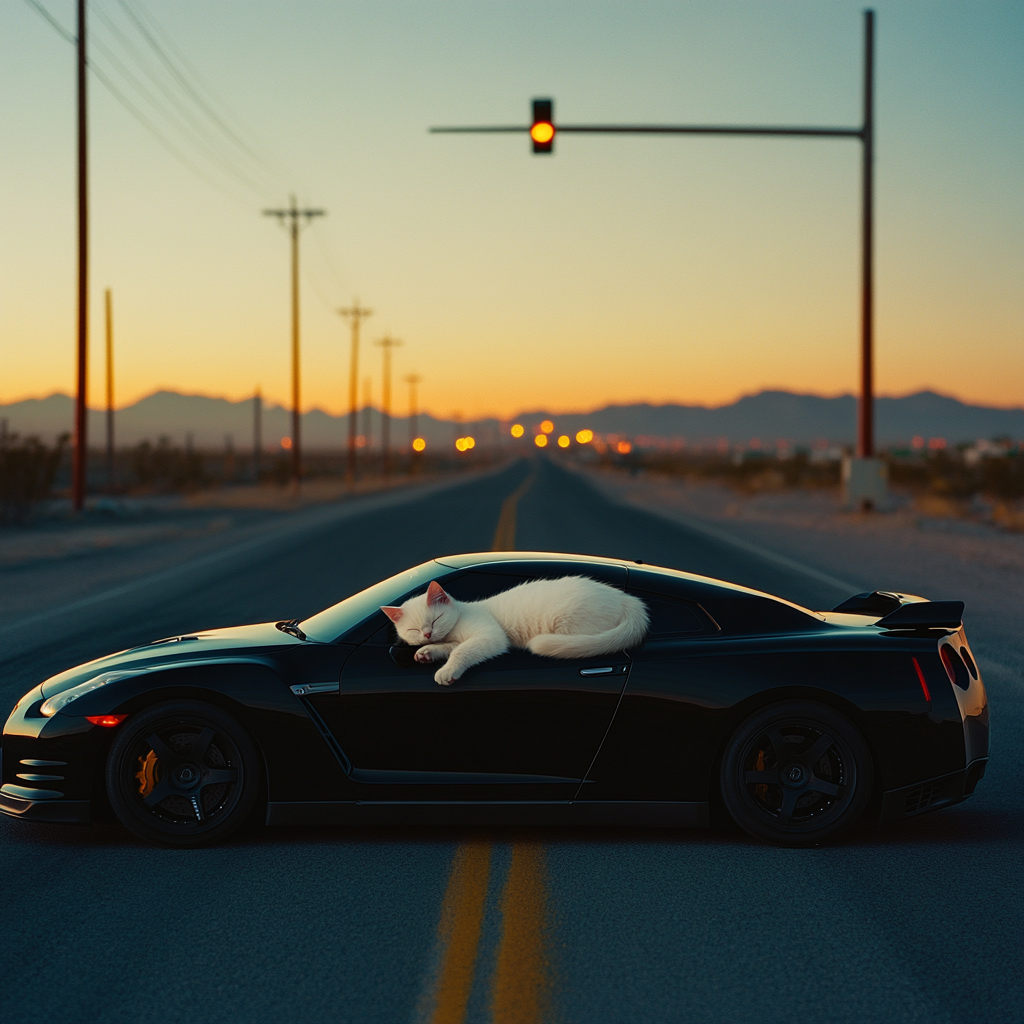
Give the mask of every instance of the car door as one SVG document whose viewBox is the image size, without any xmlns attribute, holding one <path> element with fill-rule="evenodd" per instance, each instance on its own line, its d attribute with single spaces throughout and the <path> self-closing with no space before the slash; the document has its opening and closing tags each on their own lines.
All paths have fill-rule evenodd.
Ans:
<svg viewBox="0 0 1024 1024">
<path fill-rule="evenodd" d="M 607 731 L 628 675 L 630 660 L 626 653 L 585 659 L 552 659 L 517 649 L 472 668 L 452 686 L 439 686 L 432 678 L 437 667 L 414 662 L 414 649 L 395 642 L 393 630 L 382 614 L 381 628 L 346 661 L 341 678 L 339 716 L 342 745 L 352 764 L 351 778 L 360 801 L 570 801 L 580 787 Z M 469 572 L 445 586 L 455 599 L 474 599 L 515 585 L 533 576 Z"/>
</svg>

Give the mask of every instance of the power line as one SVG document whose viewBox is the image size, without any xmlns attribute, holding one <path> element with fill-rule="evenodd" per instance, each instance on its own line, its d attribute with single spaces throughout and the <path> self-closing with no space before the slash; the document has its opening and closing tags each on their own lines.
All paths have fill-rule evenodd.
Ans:
<svg viewBox="0 0 1024 1024">
<path fill-rule="evenodd" d="M 64 28 L 49 12 L 38 0 L 26 0 L 24 1 L 39 14 L 68 42 L 73 44 L 77 44 L 77 37 Z"/>
<path fill-rule="evenodd" d="M 179 50 L 151 13 L 139 2 L 134 9 L 124 0 L 119 0 L 120 5 L 164 65 L 204 112 L 239 147 L 284 183 L 290 183 L 295 176 L 281 164 L 274 168 L 275 160 L 260 153 L 241 137 L 198 91 L 202 89 L 213 98 L 213 92 L 203 81 L 200 75 Z M 159 35 L 165 44 L 174 54 L 178 61 L 193 78 L 199 88 L 193 86 L 174 64 L 153 35 Z M 149 22 L 152 33 L 142 24 L 138 12 Z"/>
<path fill-rule="evenodd" d="M 273 188 L 257 182 L 234 163 L 234 157 L 222 148 L 222 141 L 207 125 L 197 118 L 160 76 L 154 73 L 136 46 L 106 14 L 97 5 L 96 12 L 102 22 L 129 54 L 137 66 L 159 90 L 198 135 L 189 139 L 213 161 L 221 163 L 222 168 L 238 179 L 255 193 L 265 197 L 274 192 Z M 130 81 L 140 93 L 144 95 L 152 107 L 160 113 L 185 136 L 189 138 L 189 133 L 145 86 L 102 42 L 94 38 L 93 42 L 118 69 L 123 77 Z"/>
</svg>

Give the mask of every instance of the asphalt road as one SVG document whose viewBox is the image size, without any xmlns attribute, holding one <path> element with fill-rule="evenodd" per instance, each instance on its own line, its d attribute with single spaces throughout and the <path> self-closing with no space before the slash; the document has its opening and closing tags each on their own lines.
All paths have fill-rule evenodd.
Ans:
<svg viewBox="0 0 1024 1024">
<path fill-rule="evenodd" d="M 1018 1022 L 1024 1018 L 1021 788 L 1016 779 L 1024 754 L 1020 683 L 987 679 L 997 736 L 992 765 L 978 793 L 966 804 L 883 829 L 866 824 L 840 846 L 780 851 L 731 832 L 617 829 L 561 830 L 253 830 L 221 847 L 183 852 L 146 847 L 115 824 L 79 829 L 0 820 L 0 900 L 6 980 L 0 988 L 3 1024 L 289 1022 L 645 1022 Z M 8 703 L 53 671 L 152 638 L 214 626 L 306 615 L 382 577 L 437 554 L 490 549 L 505 499 L 534 471 L 534 482 L 517 503 L 515 547 L 623 556 L 720 576 L 822 608 L 848 596 L 826 581 L 636 510 L 611 504 L 578 477 L 543 462 L 517 464 L 496 474 L 326 523 L 176 578 L 101 603 L 55 643 L 45 623 L 25 627 L 17 652 L 0 662 L 0 699 Z"/>
</svg>

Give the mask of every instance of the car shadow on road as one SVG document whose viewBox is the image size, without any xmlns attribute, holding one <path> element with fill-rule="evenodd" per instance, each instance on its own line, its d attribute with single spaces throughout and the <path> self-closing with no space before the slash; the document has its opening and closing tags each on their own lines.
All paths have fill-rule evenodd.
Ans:
<svg viewBox="0 0 1024 1024">
<path fill-rule="evenodd" d="M 762 848 L 766 845 L 734 828 L 693 829 L 595 826 L 591 827 L 467 826 L 339 826 L 272 828 L 254 824 L 214 848 L 272 848 L 343 843 L 362 845 L 442 845 L 469 842 L 515 843 L 524 842 L 588 846 L 626 845 L 749 848 Z M 864 822 L 832 846 L 851 849 L 934 846 L 1019 846 L 1024 840 L 1024 809 L 961 806 L 887 825 Z M 83 849 L 153 848 L 116 823 L 101 823 L 88 827 L 22 822 L 6 819 L 0 826 L 0 836 L 7 849 L 33 847 Z"/>
</svg>

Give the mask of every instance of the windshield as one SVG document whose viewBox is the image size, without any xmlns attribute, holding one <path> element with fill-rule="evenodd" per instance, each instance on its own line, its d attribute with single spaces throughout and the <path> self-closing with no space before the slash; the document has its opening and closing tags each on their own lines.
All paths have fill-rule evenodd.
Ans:
<svg viewBox="0 0 1024 1024">
<path fill-rule="evenodd" d="M 451 569 L 434 561 L 430 561 L 389 578 L 366 589 L 302 621 L 299 626 L 309 640 L 326 643 L 332 642 L 374 613 L 383 605 L 391 605 L 411 592 L 426 587 L 431 580 L 450 573 Z"/>
</svg>

